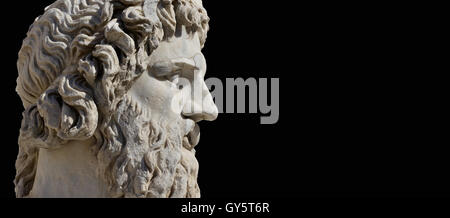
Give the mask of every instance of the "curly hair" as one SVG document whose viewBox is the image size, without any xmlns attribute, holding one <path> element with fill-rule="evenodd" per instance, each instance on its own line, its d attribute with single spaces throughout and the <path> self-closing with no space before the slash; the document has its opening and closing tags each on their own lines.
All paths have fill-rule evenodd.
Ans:
<svg viewBox="0 0 450 218">
<path fill-rule="evenodd" d="M 111 185 L 115 177 L 108 169 L 112 167 L 109 163 L 119 155 L 122 147 L 120 130 L 112 117 L 118 106 L 133 83 L 147 68 L 148 58 L 162 40 L 170 40 L 181 25 L 185 26 L 188 33 L 198 33 L 201 45 L 205 44 L 209 19 L 200 0 L 58 0 L 46 8 L 44 14 L 36 19 L 31 26 L 20 51 L 17 66 L 19 75 L 16 89 L 25 107 L 19 139 L 19 152 L 16 164 L 17 173 L 14 182 L 16 186 L 16 197 L 25 197 L 30 194 L 34 181 L 39 150 L 41 148 L 55 149 L 72 140 L 85 140 L 93 137 L 98 141 L 95 154 L 103 166 L 99 166 L 100 172 Z"/>
</svg>

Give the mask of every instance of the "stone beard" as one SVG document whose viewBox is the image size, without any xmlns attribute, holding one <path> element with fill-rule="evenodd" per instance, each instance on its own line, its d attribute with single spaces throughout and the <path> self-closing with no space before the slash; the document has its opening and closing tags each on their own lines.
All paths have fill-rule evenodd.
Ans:
<svg viewBox="0 0 450 218">
<path fill-rule="evenodd" d="M 200 197 L 200 191 L 197 183 L 198 167 L 198 163 L 195 157 L 195 152 L 194 147 L 198 141 L 200 132 L 198 126 L 192 123 L 187 125 L 183 128 L 177 123 L 168 123 L 166 119 L 159 123 L 152 119 L 150 111 L 141 106 L 139 102 L 135 100 L 130 96 L 126 96 L 124 101 L 120 103 L 115 117 L 122 132 L 121 136 L 115 139 L 124 145 L 120 155 L 115 162 L 111 163 L 113 167 L 118 187 L 126 187 L 125 196 L 150 197 L 155 197 L 196 198 Z"/>
<path fill-rule="evenodd" d="M 19 152 L 16 162 L 15 192 L 17 197 L 118 197 L 197 198 L 201 196 L 197 180 L 199 165 L 195 156 L 195 149 L 200 137 L 200 129 L 197 123 L 203 120 L 212 121 L 218 117 L 218 111 L 205 81 L 206 61 L 201 51 L 206 40 L 209 18 L 200 0 L 58 0 L 45 9 L 45 13 L 36 20 L 30 28 L 21 48 L 17 64 L 18 68 L 17 91 L 23 103 L 24 110 L 19 139 Z"/>
</svg>

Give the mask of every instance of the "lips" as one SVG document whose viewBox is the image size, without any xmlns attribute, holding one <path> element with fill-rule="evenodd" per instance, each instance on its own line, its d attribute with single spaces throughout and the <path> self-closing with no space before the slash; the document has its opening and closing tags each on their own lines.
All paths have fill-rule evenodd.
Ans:
<svg viewBox="0 0 450 218">
<path fill-rule="evenodd" d="M 191 150 L 197 145 L 198 145 L 200 138 L 200 127 L 196 124 L 194 124 L 192 130 L 188 132 L 184 138 L 183 139 L 183 145 L 186 149 Z"/>
</svg>

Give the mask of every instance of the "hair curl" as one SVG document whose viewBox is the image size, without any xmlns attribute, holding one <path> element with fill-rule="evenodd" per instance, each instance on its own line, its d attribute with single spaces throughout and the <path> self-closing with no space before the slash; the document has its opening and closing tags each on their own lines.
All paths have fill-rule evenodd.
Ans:
<svg viewBox="0 0 450 218">
<path fill-rule="evenodd" d="M 112 116 L 123 96 L 133 83 L 147 68 L 148 58 L 153 50 L 157 48 L 160 41 L 167 40 L 174 36 L 179 26 L 184 25 L 189 33 L 198 32 L 202 47 L 205 43 L 209 19 L 199 0 L 58 0 L 46 8 L 44 14 L 36 19 L 31 26 L 20 51 L 17 65 L 18 69 L 17 90 L 25 108 L 19 139 L 19 152 L 16 164 L 17 175 L 14 181 L 17 197 L 25 197 L 29 195 L 34 182 L 39 148 L 54 149 L 72 140 L 85 140 L 94 136 L 98 141 L 97 155 L 100 163 L 108 163 L 119 155 L 122 144 L 120 131 Z M 113 180 L 115 176 L 109 175 L 108 166 L 99 166 L 101 172 L 107 180 Z"/>
</svg>

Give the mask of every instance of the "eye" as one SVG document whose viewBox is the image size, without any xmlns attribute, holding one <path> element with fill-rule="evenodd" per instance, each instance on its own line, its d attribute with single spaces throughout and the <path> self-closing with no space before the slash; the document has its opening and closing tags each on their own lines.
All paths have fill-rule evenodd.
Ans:
<svg viewBox="0 0 450 218">
<path fill-rule="evenodd" d="M 177 73 L 172 75 L 166 76 L 166 78 L 167 80 L 175 84 L 178 84 L 179 80 L 179 74 Z"/>
<path fill-rule="evenodd" d="M 180 83 L 180 72 L 176 72 L 176 73 L 171 75 L 165 76 L 165 79 L 170 82 L 173 87 L 182 90 L 184 86 L 181 84 Z"/>
</svg>

